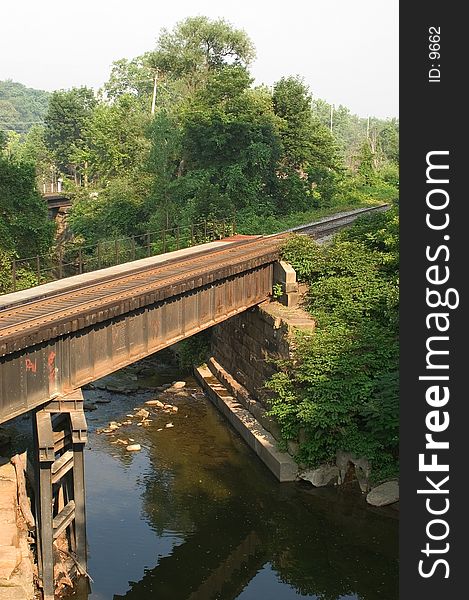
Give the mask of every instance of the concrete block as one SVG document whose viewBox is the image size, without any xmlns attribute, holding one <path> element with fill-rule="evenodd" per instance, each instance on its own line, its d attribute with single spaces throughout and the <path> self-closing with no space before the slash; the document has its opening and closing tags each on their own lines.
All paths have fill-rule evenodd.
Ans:
<svg viewBox="0 0 469 600">
<path fill-rule="evenodd" d="M 264 428 L 262 424 L 236 399 L 236 394 L 230 395 L 229 387 L 214 382 L 214 372 L 225 381 L 234 379 L 228 374 L 222 372 L 221 366 L 211 359 L 208 363 L 210 367 L 199 367 L 195 373 L 202 386 L 212 401 L 247 443 L 272 472 L 279 481 L 294 481 L 297 476 L 298 468 L 294 460 L 286 453 L 278 450 L 276 441 L 272 434 Z M 221 389 L 225 390 L 220 394 Z M 258 407 L 261 412 L 262 407 Z"/>
<path fill-rule="evenodd" d="M 280 303 L 288 307 L 294 307 L 298 305 L 300 299 L 300 295 L 298 291 L 291 291 L 289 292 L 283 293 L 278 300 Z"/>
<path fill-rule="evenodd" d="M 296 273 L 292 266 L 288 263 L 284 261 L 278 261 L 274 263 L 273 274 L 274 282 L 291 284 L 297 282 Z"/>
</svg>

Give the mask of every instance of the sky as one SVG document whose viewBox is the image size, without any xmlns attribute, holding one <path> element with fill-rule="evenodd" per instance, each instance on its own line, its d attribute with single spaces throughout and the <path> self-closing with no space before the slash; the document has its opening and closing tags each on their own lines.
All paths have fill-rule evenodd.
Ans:
<svg viewBox="0 0 469 600">
<path fill-rule="evenodd" d="M 163 27 L 170 29 L 178 22 L 189 16 L 204 15 L 212 19 L 223 18 L 237 28 L 244 29 L 255 45 L 257 57 L 251 68 L 256 83 L 271 85 L 283 76 L 301 75 L 314 96 L 335 105 L 344 104 L 355 114 L 385 118 L 398 116 L 398 0 L 240 0 L 236 2 L 224 0 L 175 0 L 163 2 L 156 0 L 79 0 L 75 3 L 64 0 L 0 0 L 0 80 L 10 79 L 38 89 L 52 90 L 84 85 L 98 89 L 108 78 L 112 62 L 122 58 L 132 58 L 154 48 L 160 31 Z"/>
</svg>

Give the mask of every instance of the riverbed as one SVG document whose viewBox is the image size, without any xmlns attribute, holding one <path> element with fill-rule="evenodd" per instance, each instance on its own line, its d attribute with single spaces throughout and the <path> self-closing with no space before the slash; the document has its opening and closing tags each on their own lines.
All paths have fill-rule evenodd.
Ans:
<svg viewBox="0 0 469 600">
<path fill-rule="evenodd" d="M 174 366 L 161 362 L 153 366 L 153 376 L 126 371 L 120 384 L 123 389 L 134 381 L 125 393 L 118 393 L 119 380 L 108 386 L 112 391 L 96 389 L 84 392 L 87 403 L 94 402 L 97 409 L 88 413 L 89 437 L 86 454 L 87 520 L 89 555 L 88 570 L 93 580 L 90 593 L 76 592 L 72 597 L 78 600 L 228 600 L 287 600 L 300 597 L 327 600 L 398 600 L 398 523 L 394 513 L 368 507 L 357 490 L 315 489 L 305 483 L 279 484 L 205 397 L 193 379 L 185 377 Z M 186 386 L 170 399 L 178 411 L 167 413 L 144 405 L 145 401 L 168 396 L 153 389 L 176 380 L 185 380 Z M 113 421 L 126 424 L 111 433 L 97 433 Z M 142 407 L 149 408 L 150 414 L 146 419 L 131 417 Z M 126 451 L 126 442 L 141 444 L 140 452 Z"/>
<path fill-rule="evenodd" d="M 87 505 L 88 571 L 93 581 L 89 587 L 83 584 L 68 598 L 78 600 L 287 600 L 298 598 L 325 600 L 398 600 L 398 523 L 396 511 L 369 507 L 358 489 L 316 489 L 306 483 L 279 483 L 211 404 L 193 378 L 185 376 L 170 360 L 170 354 L 164 353 L 109 376 L 84 391 L 89 432 L 85 455 Z M 21 419 L 16 441 L 20 452 L 30 436 L 28 422 Z M 185 381 L 184 387 L 169 393 L 161 389 L 175 381 Z M 144 403 L 158 398 L 168 404 L 165 410 Z M 133 452 L 126 448 L 139 443 L 141 450 Z M 111 422 L 120 425 L 109 432 Z"/>
</svg>

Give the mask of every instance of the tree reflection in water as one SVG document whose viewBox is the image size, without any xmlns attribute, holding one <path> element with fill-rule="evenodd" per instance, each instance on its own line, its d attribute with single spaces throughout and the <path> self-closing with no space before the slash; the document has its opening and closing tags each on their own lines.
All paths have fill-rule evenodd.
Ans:
<svg viewBox="0 0 469 600">
<path fill-rule="evenodd" d="M 278 484 L 206 399 L 180 399 L 178 413 L 170 417 L 175 427 L 158 432 L 168 418 L 161 416 L 148 428 L 139 428 L 137 441 L 146 449 L 146 467 L 128 498 L 128 510 L 140 511 L 136 518 L 146 521 L 156 537 L 175 535 L 175 546 L 164 556 L 146 557 L 156 567 L 147 568 L 139 581 L 129 582 L 129 590 L 121 596 L 108 588 L 105 592 L 99 585 L 100 571 L 105 563 L 98 560 L 92 575 L 101 591 L 92 593 L 89 599 L 140 600 L 226 600 L 240 597 L 251 598 L 249 584 L 256 577 L 256 590 L 268 581 L 262 596 L 282 600 L 298 595 L 325 600 L 352 598 L 363 600 L 394 600 L 398 598 L 397 521 L 391 514 L 375 512 L 364 504 L 363 499 L 348 492 L 333 490 L 315 490 L 299 484 Z M 115 457 L 116 468 L 126 469 L 126 477 L 138 477 L 133 471 L 134 458 L 122 447 L 103 442 Z M 103 483 L 89 482 L 90 488 L 111 506 L 112 502 Z M 119 549 L 113 548 L 105 559 L 109 562 Z M 100 548 L 91 547 L 92 556 L 99 556 Z M 74 596 L 83 600 L 87 596 L 82 592 Z M 87 457 L 88 463 L 94 459 L 92 450 Z M 141 501 L 136 500 L 136 491 L 141 492 Z"/>
</svg>

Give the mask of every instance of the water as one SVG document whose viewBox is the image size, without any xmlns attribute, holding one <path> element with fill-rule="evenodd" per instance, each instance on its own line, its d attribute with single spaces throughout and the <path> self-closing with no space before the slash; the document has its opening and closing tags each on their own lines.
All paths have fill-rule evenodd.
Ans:
<svg viewBox="0 0 469 600">
<path fill-rule="evenodd" d="M 130 395 L 90 391 L 87 397 L 108 396 L 113 401 L 88 414 L 90 433 L 86 455 L 87 519 L 89 554 L 88 570 L 94 581 L 90 595 L 78 592 L 73 597 L 80 600 L 229 600 L 288 600 L 299 597 L 326 600 L 394 600 L 398 598 L 397 523 L 394 513 L 368 508 L 360 496 L 331 489 L 315 490 L 305 484 L 279 484 L 203 395 L 195 391 L 187 397 L 178 396 L 173 400 L 180 410 L 174 415 L 155 413 L 148 427 L 125 426 L 112 435 L 98 434 L 95 430 L 111 420 L 123 420 L 154 393 L 142 392 Z M 180 374 L 163 366 L 154 384 L 181 378 Z M 142 444 L 142 452 L 128 453 L 123 444 L 113 442 L 120 438 Z M 189 381 L 188 387 L 195 388 L 195 382 Z M 164 428 L 171 421 L 175 427 Z"/>
</svg>

